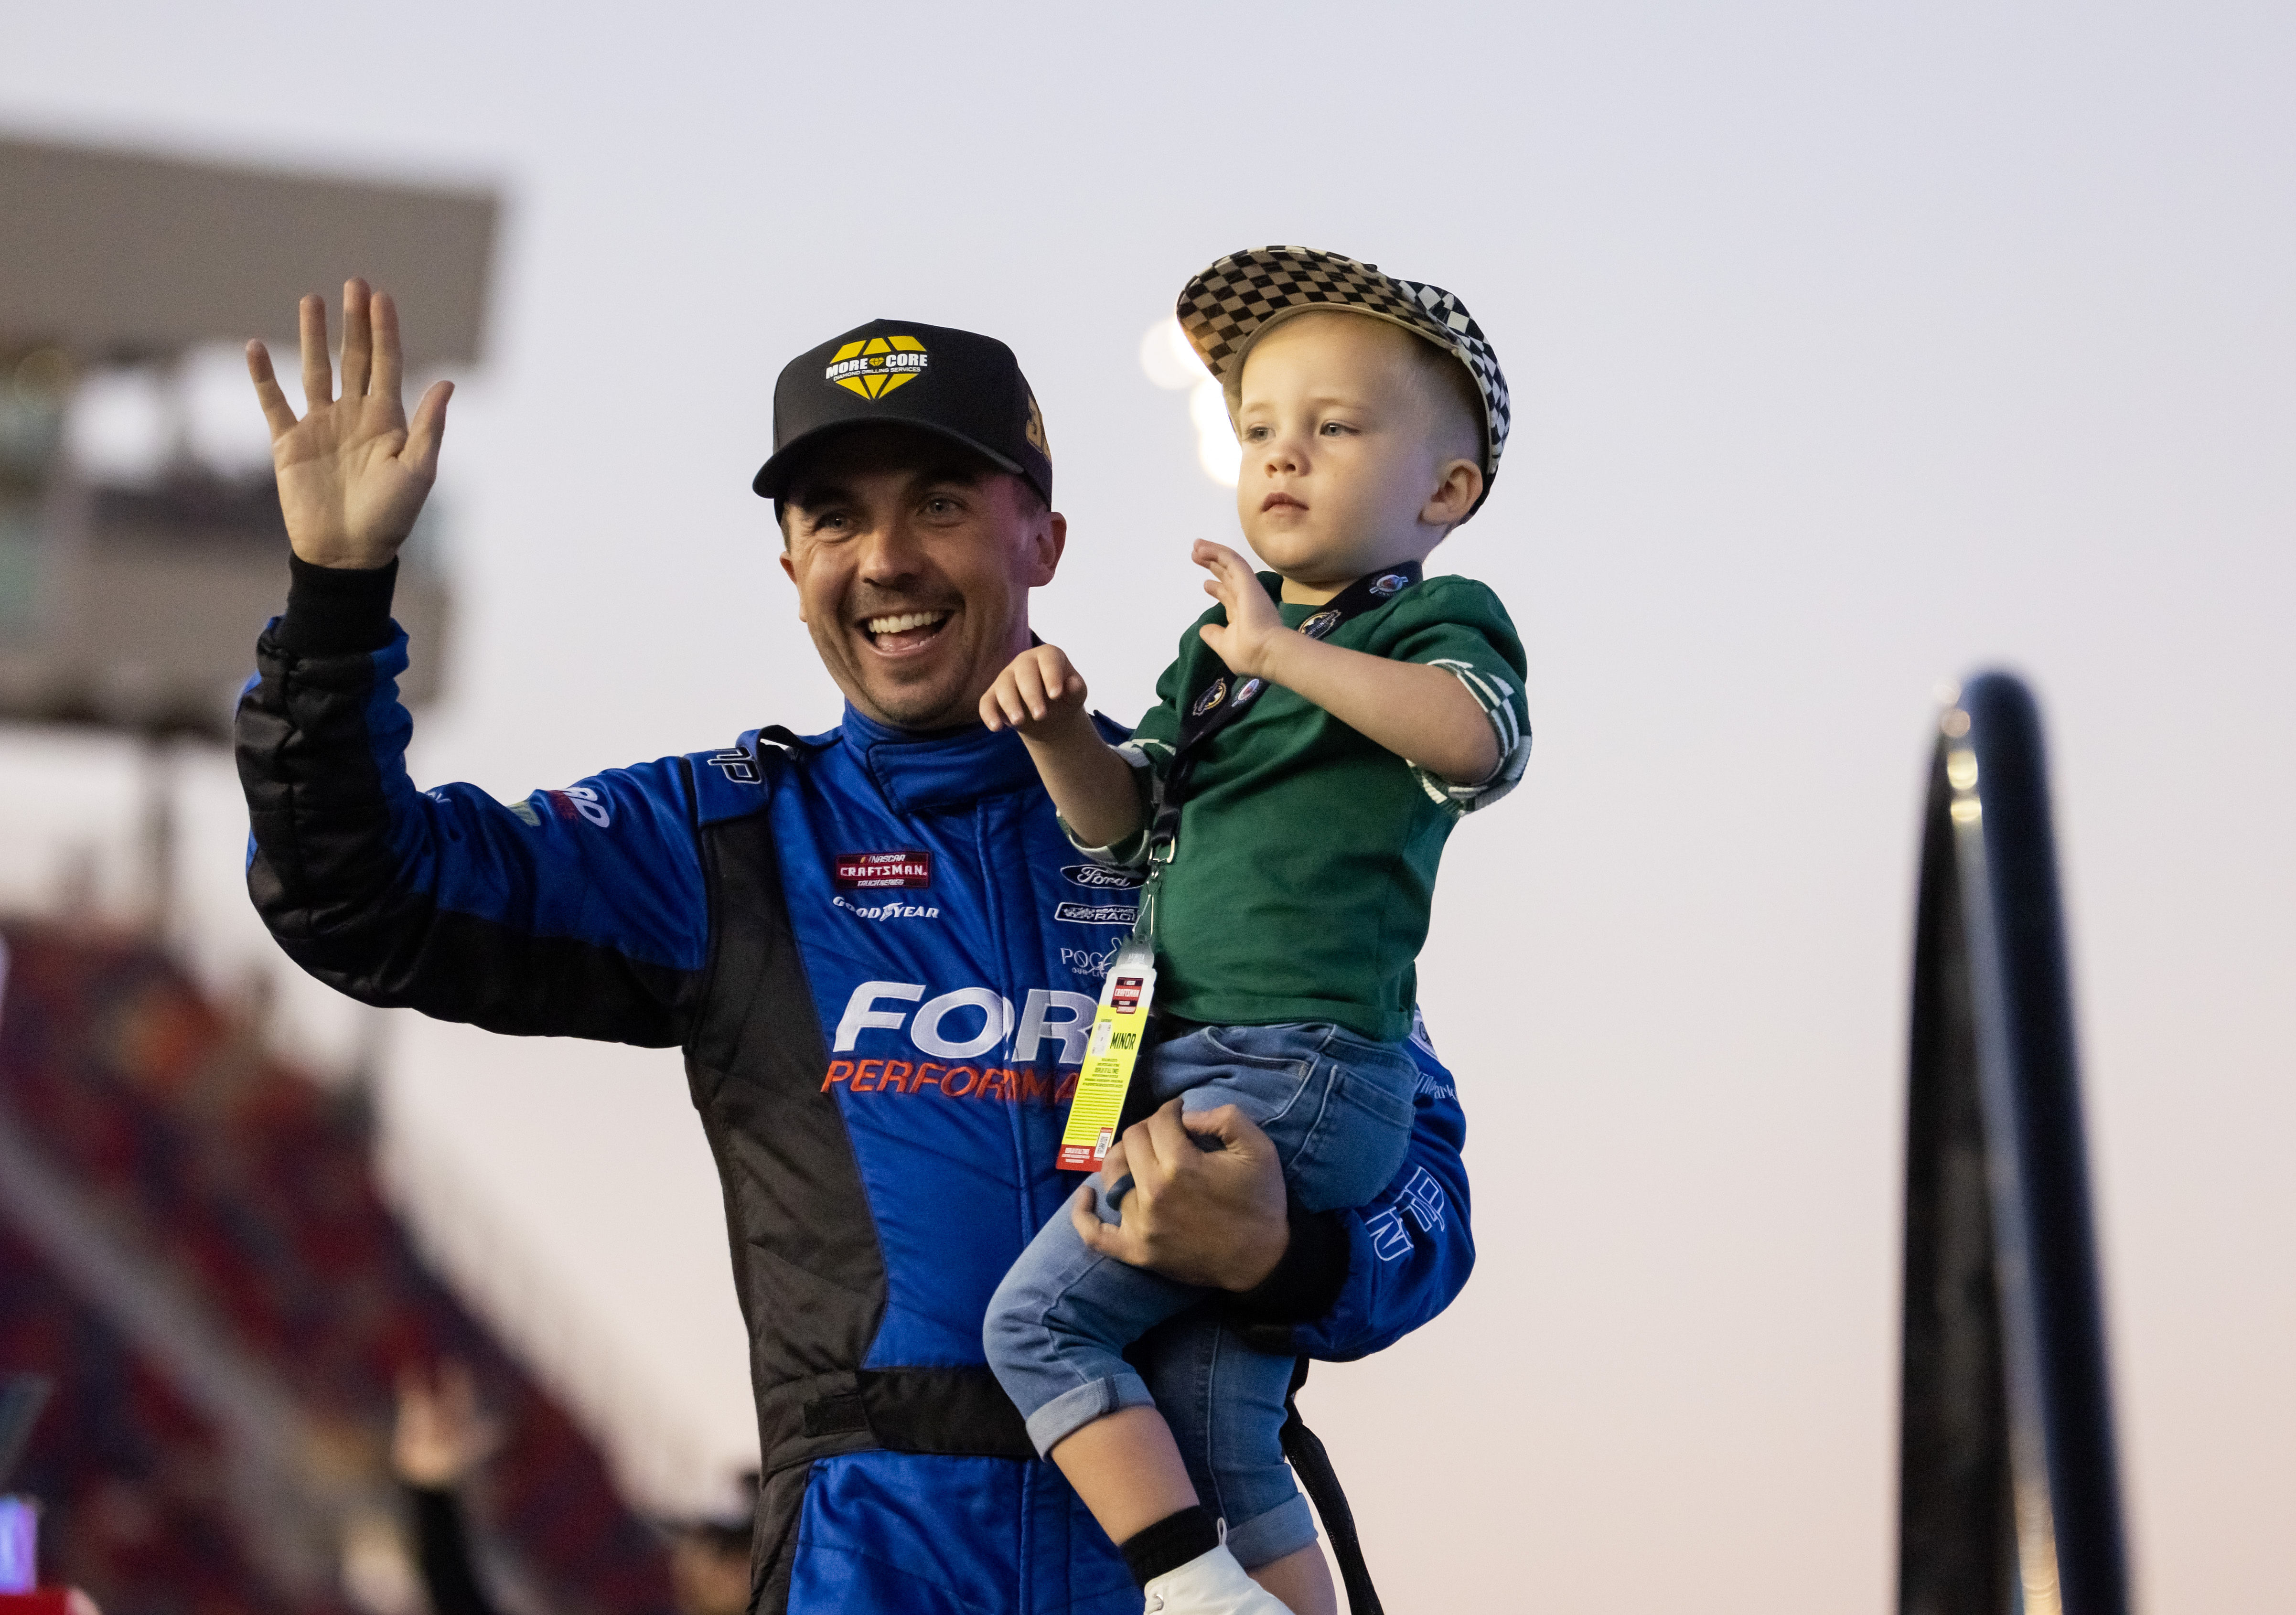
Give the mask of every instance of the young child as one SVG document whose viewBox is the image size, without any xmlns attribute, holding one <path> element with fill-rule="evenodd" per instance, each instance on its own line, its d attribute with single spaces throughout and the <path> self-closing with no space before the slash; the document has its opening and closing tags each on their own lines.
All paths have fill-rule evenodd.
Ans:
<svg viewBox="0 0 2296 1615">
<path fill-rule="evenodd" d="M 981 701 L 983 722 L 1021 733 L 1073 840 L 1096 860 L 1152 871 L 1142 905 L 1152 925 L 1161 1040 L 1133 1078 L 1191 1113 L 1234 1103 L 1269 1134 L 1292 1196 L 1308 1211 L 1368 1202 L 1403 1161 L 1419 1074 L 1406 1048 L 1439 856 L 1454 824 L 1512 789 L 1528 759 L 1523 650 L 1504 608 L 1487 586 L 1458 577 L 1420 580 L 1420 562 L 1482 503 L 1507 434 L 1507 391 L 1495 356 L 1456 297 L 1329 253 L 1271 247 L 1221 259 L 1185 288 L 1178 315 L 1199 354 L 1223 384 L 1242 450 L 1237 507 L 1245 538 L 1273 570 L 1257 577 L 1233 549 L 1199 541 L 1192 552 L 1218 603 L 1188 632 L 1158 685 L 1159 703 L 1124 747 L 1103 744 L 1085 711 L 1086 685 L 1058 649 L 1039 644 L 1016 659 Z M 1278 1445 L 1293 1358 L 1255 1351 L 1198 1303 L 1205 1292 L 1094 1253 L 1063 1215 L 1042 1231 L 998 1289 L 984 1330 L 988 1358 L 1031 1433 L 1124 1553 L 1153 1611 L 1310 1611 L 1334 1607 L 1310 1514 Z M 1099 1216 L 1116 1223 L 1127 1178 L 1099 1189 Z M 1122 1353 L 1152 1327 L 1144 1381 Z"/>
</svg>

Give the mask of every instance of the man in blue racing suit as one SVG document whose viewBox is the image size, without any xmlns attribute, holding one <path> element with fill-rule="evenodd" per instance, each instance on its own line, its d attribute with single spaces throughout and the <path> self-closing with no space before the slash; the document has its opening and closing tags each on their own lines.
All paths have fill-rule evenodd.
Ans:
<svg viewBox="0 0 2296 1615">
<path fill-rule="evenodd" d="M 1037 1227 L 1065 1214 L 1105 1253 L 1216 1289 L 1267 1349 L 1336 1360 L 1375 1351 L 1441 1311 L 1472 1266 L 1459 1111 L 1449 1077 L 1426 1045 L 1411 1154 L 1382 1196 L 1361 1209 L 1309 1216 L 1290 1207 L 1266 1135 L 1230 1111 L 1182 1121 L 1173 1106 L 1128 1127 L 1109 1169 L 1136 1177 L 1119 1226 L 1103 1229 L 1053 1162 L 1102 974 L 1133 919 L 1132 891 L 1071 851 L 1019 740 L 979 726 L 978 698 L 1029 638 L 1028 593 L 1052 581 L 1064 543 L 1041 416 L 1009 349 L 988 338 L 906 322 L 874 322 L 791 363 L 775 391 L 775 450 L 756 485 L 776 502 L 800 616 L 848 704 L 839 727 L 808 738 L 765 727 L 726 747 L 611 771 L 505 806 L 467 784 L 417 791 L 403 763 L 411 725 L 395 693 L 409 646 L 389 616 L 396 556 L 435 475 L 449 387 L 442 382 L 405 415 L 395 311 L 357 281 L 346 288 L 341 397 L 334 397 L 322 302 L 302 305 L 304 415 L 295 416 L 259 344 L 249 348 L 294 553 L 288 609 L 265 630 L 237 717 L 237 758 L 252 820 L 248 884 L 266 924 L 298 964 L 352 996 L 504 1031 L 678 1047 L 722 1178 L 736 1290 L 750 1333 L 762 1457 L 751 1605 L 759 1611 L 1133 1615 L 1141 1599 L 1121 1558 L 1029 1441 L 981 1357 L 985 1303 Z M 1321 1558 L 1266 1568 L 1298 1608 L 1331 1604 Z"/>
</svg>

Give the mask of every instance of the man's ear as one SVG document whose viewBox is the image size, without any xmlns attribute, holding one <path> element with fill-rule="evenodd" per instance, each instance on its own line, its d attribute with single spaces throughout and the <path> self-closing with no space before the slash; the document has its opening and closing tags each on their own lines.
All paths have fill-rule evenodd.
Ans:
<svg viewBox="0 0 2296 1615">
<path fill-rule="evenodd" d="M 1433 493 L 1423 507 L 1420 519 L 1424 523 L 1447 529 L 1464 521 L 1480 498 L 1484 486 L 1484 474 L 1479 464 L 1470 459 L 1456 458 L 1443 463 L 1439 471 L 1439 481 Z"/>
<path fill-rule="evenodd" d="M 1035 536 L 1037 565 L 1029 587 L 1042 586 L 1052 582 L 1064 553 L 1067 528 L 1065 515 L 1056 512 L 1049 512 Z"/>
<path fill-rule="evenodd" d="M 793 586 L 797 586 L 798 580 L 791 553 L 786 547 L 778 558 L 780 567 Z M 798 618 L 802 624 L 808 622 L 802 587 L 798 587 L 797 592 L 799 606 Z"/>
</svg>

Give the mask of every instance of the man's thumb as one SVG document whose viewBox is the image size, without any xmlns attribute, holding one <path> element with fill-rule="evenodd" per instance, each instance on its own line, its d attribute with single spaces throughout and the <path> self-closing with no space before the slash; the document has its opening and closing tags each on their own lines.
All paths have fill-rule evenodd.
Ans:
<svg viewBox="0 0 2296 1615">
<path fill-rule="evenodd" d="M 1239 1132 L 1236 1124 L 1242 1114 L 1234 1104 L 1226 1104 L 1209 1111 L 1183 1111 L 1180 1119 L 1183 1126 L 1192 1134 L 1218 1135 L 1231 1148 L 1235 1148 Z"/>
<path fill-rule="evenodd" d="M 1092 1206 L 1089 1189 L 1072 1196 L 1069 1205 L 1072 1226 L 1085 1247 L 1097 1254 L 1105 1254 L 1102 1245 L 1107 1231 Z"/>
</svg>

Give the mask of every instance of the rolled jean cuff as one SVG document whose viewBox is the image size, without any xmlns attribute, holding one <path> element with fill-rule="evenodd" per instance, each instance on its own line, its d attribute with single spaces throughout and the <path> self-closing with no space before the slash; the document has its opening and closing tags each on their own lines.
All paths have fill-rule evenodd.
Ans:
<svg viewBox="0 0 2296 1615">
<path fill-rule="evenodd" d="M 1128 1407 L 1153 1405 L 1153 1398 L 1139 1375 L 1128 1372 L 1076 1387 L 1041 1406 L 1026 1418 L 1026 1431 L 1040 1455 L 1048 1456 L 1053 1447 L 1068 1436 L 1094 1421 Z"/>
<path fill-rule="evenodd" d="M 1226 1546 L 1247 1570 L 1265 1565 L 1316 1542 L 1317 1532 L 1308 1498 L 1296 1490 L 1286 1502 L 1239 1524 L 1229 1524 L 1226 1535 Z"/>
</svg>

